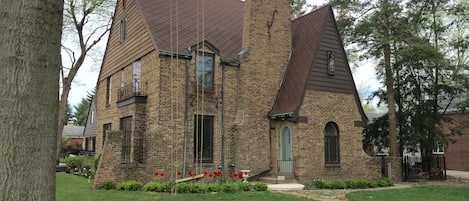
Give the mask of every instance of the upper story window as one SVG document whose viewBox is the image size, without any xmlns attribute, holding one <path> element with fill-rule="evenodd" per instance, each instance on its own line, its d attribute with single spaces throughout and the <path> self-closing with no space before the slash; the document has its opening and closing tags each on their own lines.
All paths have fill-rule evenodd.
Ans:
<svg viewBox="0 0 469 201">
<path fill-rule="evenodd" d="M 112 96 L 111 91 L 112 91 L 111 88 L 112 87 L 111 84 L 111 77 L 108 77 L 106 80 L 106 105 L 109 105 L 111 101 L 111 94 Z"/>
<path fill-rule="evenodd" d="M 124 70 L 123 68 L 120 72 L 120 88 L 123 88 L 125 83 L 125 75 Z"/>
<path fill-rule="evenodd" d="M 133 92 L 136 93 L 140 92 L 141 90 L 141 60 L 137 60 L 133 62 Z"/>
<path fill-rule="evenodd" d="M 334 75 L 335 67 L 335 59 L 334 52 L 330 51 L 327 51 L 327 62 L 328 74 L 330 75 Z"/>
<path fill-rule="evenodd" d="M 197 86 L 201 89 L 212 91 L 213 89 L 214 81 L 213 83 L 214 73 L 214 54 L 204 53 L 198 53 L 196 57 L 196 74 Z"/>
<path fill-rule="evenodd" d="M 93 124 L 94 123 L 94 119 L 95 113 L 96 112 L 92 111 L 90 113 L 90 123 Z"/>
<path fill-rule="evenodd" d="M 121 42 L 121 43 L 125 41 L 126 37 L 126 19 L 124 18 L 122 18 L 119 23 L 119 42 Z"/>
</svg>

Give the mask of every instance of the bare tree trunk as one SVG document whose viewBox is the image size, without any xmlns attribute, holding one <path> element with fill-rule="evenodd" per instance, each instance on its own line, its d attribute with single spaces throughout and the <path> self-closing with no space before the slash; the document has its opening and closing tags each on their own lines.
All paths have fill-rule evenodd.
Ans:
<svg viewBox="0 0 469 201">
<path fill-rule="evenodd" d="M 20 1 L 0 0 L 0 120 L 0 201 L 55 201 L 55 159 L 57 122 L 58 82 L 60 63 L 60 49 L 63 8 L 63 0 L 38 0 Z"/>
<path fill-rule="evenodd" d="M 384 16 L 384 45 L 383 45 L 385 75 L 387 91 L 388 112 L 389 122 L 389 141 L 390 153 L 389 153 L 391 157 L 397 157 L 399 156 L 397 144 L 397 130 L 395 101 L 393 83 L 394 83 L 394 79 L 391 66 L 391 47 L 390 43 L 391 39 L 390 34 L 390 26 L 388 6 L 388 0 L 383 0 L 382 7 L 385 13 Z"/>
</svg>

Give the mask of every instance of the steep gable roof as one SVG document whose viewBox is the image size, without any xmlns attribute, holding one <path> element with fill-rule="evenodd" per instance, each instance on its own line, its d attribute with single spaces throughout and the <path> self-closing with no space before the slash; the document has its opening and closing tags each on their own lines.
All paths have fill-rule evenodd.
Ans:
<svg viewBox="0 0 469 201">
<path fill-rule="evenodd" d="M 297 19 L 292 22 L 292 45 L 293 49 L 291 58 L 275 103 L 270 113 L 271 118 L 280 117 L 293 117 L 298 118 L 298 111 L 303 101 L 304 95 L 307 89 L 311 89 L 308 84 L 320 82 L 321 85 L 332 83 L 322 83 L 326 80 L 317 80 L 316 74 L 312 75 L 312 71 L 317 71 L 318 58 L 321 56 L 318 53 L 326 38 L 326 25 L 333 28 L 335 40 L 340 40 L 335 44 L 328 44 L 328 46 L 333 45 L 337 45 L 341 55 L 344 55 L 343 68 L 347 68 L 340 72 L 340 79 L 345 79 L 347 83 L 350 82 L 345 91 L 355 96 L 363 121 L 366 122 L 367 120 L 360 103 L 353 79 L 338 32 L 331 6 L 327 5 L 319 9 Z M 327 79 L 339 79 L 339 75 Z M 332 21 L 333 26 L 329 25 Z"/>
<path fill-rule="evenodd" d="M 147 25 L 159 50 L 182 53 L 189 53 L 188 48 L 203 41 L 207 41 L 220 50 L 220 56 L 222 60 L 229 61 L 237 61 L 237 53 L 241 50 L 242 40 L 242 29 L 244 5 L 240 0 L 204 0 L 206 1 L 194 0 L 136 0 L 137 4 L 141 10 Z"/>
<path fill-rule="evenodd" d="M 272 115 L 292 113 L 295 112 L 300 105 L 302 101 L 306 87 L 306 85 L 313 62 L 316 51 L 320 41 L 320 36 L 327 18 L 330 7 L 326 6 L 292 21 L 292 55 L 283 80 L 277 99 L 271 112 Z"/>
</svg>

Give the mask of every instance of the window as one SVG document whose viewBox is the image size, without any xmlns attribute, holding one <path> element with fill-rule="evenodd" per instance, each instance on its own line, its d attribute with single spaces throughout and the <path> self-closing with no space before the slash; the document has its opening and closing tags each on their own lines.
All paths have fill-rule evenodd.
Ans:
<svg viewBox="0 0 469 201">
<path fill-rule="evenodd" d="M 112 96 L 111 91 L 112 91 L 111 88 L 112 87 L 111 84 L 111 77 L 108 77 L 106 80 L 106 105 L 109 105 L 111 101 L 111 94 Z"/>
<path fill-rule="evenodd" d="M 435 142 L 433 150 L 433 154 L 444 154 L 444 144 L 438 141 L 436 142 Z"/>
<path fill-rule="evenodd" d="M 125 79 L 124 81 L 125 76 L 124 78 L 125 73 L 124 75 L 124 69 L 121 69 L 120 74 L 120 85 L 121 91 L 124 87 L 125 81 L 124 83 Z"/>
<path fill-rule="evenodd" d="M 119 42 L 123 43 L 126 37 L 126 20 L 127 19 L 123 18 L 120 20 L 119 27 Z"/>
<path fill-rule="evenodd" d="M 324 142 L 325 162 L 327 164 L 338 164 L 340 163 L 339 152 L 340 148 L 339 139 L 339 135 L 336 123 L 330 122 L 328 123 L 327 123 L 324 129 L 324 137 L 325 141 Z"/>
<path fill-rule="evenodd" d="M 196 73 L 197 85 L 200 89 L 209 90 L 209 91 L 213 90 L 214 64 L 214 55 L 212 54 L 205 53 L 201 53 L 196 56 Z"/>
<path fill-rule="evenodd" d="M 94 111 L 91 111 L 90 114 L 90 123 L 93 124 L 94 122 L 94 115 L 95 117 Z"/>
<path fill-rule="evenodd" d="M 132 117 L 126 117 L 120 119 L 120 130 L 123 131 L 122 151 L 121 154 L 121 161 L 124 163 L 129 163 L 130 161 L 131 145 L 132 125 Z"/>
<path fill-rule="evenodd" d="M 202 162 L 206 162 L 208 163 L 213 162 L 213 116 L 207 116 L 197 115 L 196 117 L 195 115 L 194 142 L 195 161 Z"/>
<path fill-rule="evenodd" d="M 137 60 L 133 62 L 133 92 L 137 94 L 141 91 L 141 60 Z"/>
<path fill-rule="evenodd" d="M 328 74 L 330 75 L 334 75 L 335 65 L 335 61 L 334 52 L 328 51 L 327 50 L 327 54 L 328 62 L 327 60 Z"/>
<path fill-rule="evenodd" d="M 110 123 L 106 124 L 104 124 L 103 127 L 103 137 L 102 142 L 103 140 L 103 146 L 106 139 L 106 132 L 111 130 L 112 128 L 112 124 Z"/>
</svg>

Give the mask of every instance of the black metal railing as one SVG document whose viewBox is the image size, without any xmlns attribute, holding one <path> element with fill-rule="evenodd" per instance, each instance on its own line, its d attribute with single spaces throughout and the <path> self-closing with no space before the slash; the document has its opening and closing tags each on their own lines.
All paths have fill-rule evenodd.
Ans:
<svg viewBox="0 0 469 201">
<path fill-rule="evenodd" d="M 125 100 L 132 97 L 143 96 L 147 96 L 146 87 L 147 89 L 146 84 L 142 83 L 138 84 L 139 83 L 133 83 L 135 84 L 126 85 L 118 89 L 118 100 L 116 101 L 120 101 Z"/>
<path fill-rule="evenodd" d="M 423 158 L 419 156 L 404 156 L 402 159 L 402 169 L 403 173 L 404 181 L 411 181 L 423 179 L 442 180 L 447 180 L 446 169 L 446 160 L 444 155 L 434 155 L 432 156 Z"/>
<path fill-rule="evenodd" d="M 289 175 L 293 176 L 294 174 L 294 160 L 278 160 L 277 163 L 277 175 Z"/>
</svg>

